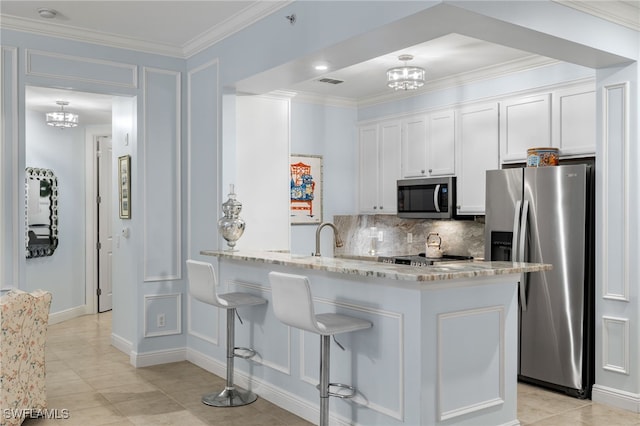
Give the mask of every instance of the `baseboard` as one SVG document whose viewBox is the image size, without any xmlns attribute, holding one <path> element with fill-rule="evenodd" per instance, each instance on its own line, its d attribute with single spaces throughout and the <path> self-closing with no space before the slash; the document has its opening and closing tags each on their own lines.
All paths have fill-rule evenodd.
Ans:
<svg viewBox="0 0 640 426">
<path fill-rule="evenodd" d="M 132 343 L 129 341 L 116 334 L 112 333 L 111 336 L 111 343 L 114 347 L 127 355 L 131 356 L 130 355 L 132 351 Z"/>
<path fill-rule="evenodd" d="M 138 368 L 183 361 L 187 360 L 186 352 L 186 348 L 176 348 L 150 352 L 139 353 L 132 351 L 131 354 L 131 362 L 134 367 Z"/>
<path fill-rule="evenodd" d="M 595 384 L 592 389 L 592 401 L 616 407 L 636 413 L 640 413 L 640 394 L 636 394 Z"/>
<path fill-rule="evenodd" d="M 250 377 L 245 373 L 236 369 L 234 373 L 234 380 L 235 384 L 246 389 L 250 389 L 264 399 L 314 424 L 318 423 L 319 415 L 319 401 L 317 404 L 304 400 L 300 399 L 298 395 L 293 394 L 255 377 Z M 208 371 L 221 377 L 226 377 L 226 365 L 217 360 L 191 348 L 187 348 L 187 360 L 200 367 Z M 329 423 L 333 425 L 350 426 L 354 424 L 352 421 L 341 416 L 335 416 L 332 412 Z"/>
<path fill-rule="evenodd" d="M 82 305 L 70 309 L 49 314 L 48 324 L 50 325 L 59 323 L 78 317 L 92 313 L 89 310 L 87 305 Z"/>
</svg>

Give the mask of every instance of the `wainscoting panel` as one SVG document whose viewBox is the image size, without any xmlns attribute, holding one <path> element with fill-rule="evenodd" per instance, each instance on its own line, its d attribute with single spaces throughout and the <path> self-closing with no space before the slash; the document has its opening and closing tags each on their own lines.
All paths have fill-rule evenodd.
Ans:
<svg viewBox="0 0 640 426">
<path fill-rule="evenodd" d="M 505 340 L 504 307 L 490 307 L 489 308 L 459 311 L 438 315 L 438 354 L 437 403 L 439 420 L 442 421 L 504 403 L 505 375 Z M 449 337 L 461 335 L 469 336 L 463 339 Z"/>
<path fill-rule="evenodd" d="M 629 221 L 631 213 L 629 206 L 630 195 L 629 190 L 630 165 L 629 138 L 629 82 L 621 83 L 603 87 L 603 122 L 604 128 L 602 158 L 598 160 L 603 170 L 599 173 L 603 176 L 602 206 L 609 206 L 614 205 L 619 207 L 614 209 L 608 208 L 603 209 L 603 224 L 601 238 L 604 246 L 602 252 L 602 271 L 603 297 L 607 299 L 629 301 L 629 272 L 630 234 Z"/>
<path fill-rule="evenodd" d="M 603 316 L 602 321 L 602 351 L 603 369 L 623 374 L 630 374 L 629 367 L 630 352 L 629 329 L 629 320 L 627 319 Z"/>
<path fill-rule="evenodd" d="M 144 135 L 143 198 L 137 197 L 133 194 L 133 202 L 131 208 L 131 215 L 142 214 L 144 218 L 144 281 L 180 280 L 182 276 L 181 231 L 181 128 L 180 124 L 181 114 L 180 73 L 176 72 L 149 68 L 143 69 L 144 90 Z M 136 208 L 135 199 L 142 199 L 144 205 Z"/>
<path fill-rule="evenodd" d="M 198 259 L 200 251 L 204 249 L 215 249 L 218 245 L 217 221 L 221 214 L 218 192 L 220 171 L 218 167 L 220 149 L 218 140 L 219 128 L 218 71 L 218 60 L 213 60 L 189 71 L 187 77 L 187 90 L 188 94 L 187 117 L 188 125 L 187 132 L 187 180 L 187 258 Z M 210 111 L 204 116 L 200 111 Z M 216 260 L 211 258 L 206 260 L 212 262 Z"/>
<path fill-rule="evenodd" d="M 181 320 L 182 316 L 181 309 L 181 299 L 182 295 L 178 293 L 173 294 L 153 295 L 144 295 L 144 337 L 151 337 L 173 335 L 182 333 L 182 329 Z"/>
</svg>

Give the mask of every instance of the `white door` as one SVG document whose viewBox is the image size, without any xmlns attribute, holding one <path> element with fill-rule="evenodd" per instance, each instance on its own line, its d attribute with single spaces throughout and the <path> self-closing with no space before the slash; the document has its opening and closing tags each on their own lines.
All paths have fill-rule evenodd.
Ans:
<svg viewBox="0 0 640 426">
<path fill-rule="evenodd" d="M 113 238 L 112 227 L 111 207 L 112 203 L 112 189 L 111 185 L 112 169 L 112 140 L 111 136 L 102 136 L 97 138 L 97 147 L 98 165 L 97 169 L 98 177 L 97 199 L 98 207 L 98 244 L 97 248 L 98 252 L 98 312 L 104 312 L 112 309 L 112 242 Z"/>
</svg>

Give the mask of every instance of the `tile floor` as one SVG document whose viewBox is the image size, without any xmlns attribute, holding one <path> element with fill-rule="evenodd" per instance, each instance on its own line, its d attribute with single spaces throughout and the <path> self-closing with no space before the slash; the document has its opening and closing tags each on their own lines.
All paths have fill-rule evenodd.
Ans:
<svg viewBox="0 0 640 426">
<path fill-rule="evenodd" d="M 84 425 L 167 425 L 294 426 L 311 425 L 304 420 L 260 398 L 253 404 L 231 410 L 208 407 L 200 402 L 201 395 L 224 386 L 224 380 L 186 361 L 137 369 L 132 367 L 127 356 L 110 345 L 111 313 L 85 316 L 49 326 L 47 338 L 47 388 L 49 409 L 58 409 L 61 418 L 63 409 L 68 410 L 69 419 L 28 419 L 22 424 L 28 426 L 41 426 L 56 424 L 67 426 Z M 561 426 L 565 425 L 596 426 L 640 425 L 640 415 L 583 400 L 579 400 L 519 383 L 518 416 L 521 424 L 537 426 Z"/>
</svg>

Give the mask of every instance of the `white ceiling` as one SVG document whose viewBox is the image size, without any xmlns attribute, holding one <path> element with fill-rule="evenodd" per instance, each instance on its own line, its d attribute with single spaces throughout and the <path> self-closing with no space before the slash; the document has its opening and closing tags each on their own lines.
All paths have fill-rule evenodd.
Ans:
<svg viewBox="0 0 640 426">
<path fill-rule="evenodd" d="M 179 57 L 187 57 L 243 28 L 268 14 L 275 13 L 291 1 L 101 1 L 1 0 L 0 5 L 0 24 L 4 28 L 30 32 Z M 506 67 L 544 62 L 549 59 L 507 47 L 455 34 L 450 34 L 422 44 L 411 46 L 343 69 L 331 69 L 309 80 L 280 89 L 355 102 L 393 96 L 393 92 L 385 84 L 385 69 L 401 64 L 396 57 L 407 52 L 415 57 L 411 64 L 426 68 L 428 82 L 432 89 L 439 84 L 459 82 L 474 73 L 488 75 Z M 111 103 L 111 97 L 40 88 L 29 88 L 26 105 L 44 111 L 48 105 L 55 106 L 56 99 L 70 101 L 68 109 L 85 115 L 85 124 L 92 120 L 92 111 L 96 111 L 98 120 Z M 557 0 L 564 4 L 640 30 L 640 0 L 581 1 Z M 58 14 L 52 19 L 41 18 L 38 13 L 39 8 L 54 9 Z M 317 82 L 320 76 L 345 81 L 337 85 Z"/>
</svg>

